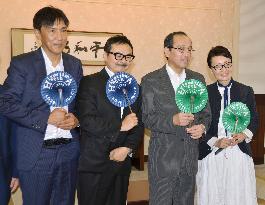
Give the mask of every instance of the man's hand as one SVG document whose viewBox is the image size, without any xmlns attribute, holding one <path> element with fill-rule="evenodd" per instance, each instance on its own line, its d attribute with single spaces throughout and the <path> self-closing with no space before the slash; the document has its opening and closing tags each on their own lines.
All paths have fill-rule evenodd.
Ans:
<svg viewBox="0 0 265 205">
<path fill-rule="evenodd" d="M 183 113 L 178 113 L 174 115 L 173 118 L 173 124 L 179 126 L 186 126 L 191 122 L 194 120 L 194 116 L 193 114 Z"/>
<path fill-rule="evenodd" d="M 109 157 L 111 158 L 109 159 L 117 162 L 121 162 L 124 161 L 129 153 L 130 151 L 131 153 L 131 149 L 126 147 L 120 147 L 118 148 L 117 148 L 111 151 Z"/>
<path fill-rule="evenodd" d="M 203 137 L 202 136 L 205 131 L 205 126 L 202 124 L 198 125 L 193 125 L 192 127 L 188 128 L 186 128 L 187 134 L 188 132 L 191 136 L 191 138 L 196 139 L 201 138 L 199 137 Z"/>
<path fill-rule="evenodd" d="M 231 141 L 231 146 L 234 146 L 244 141 L 247 137 L 244 133 L 240 133 L 236 134 L 233 134 Z"/>
<path fill-rule="evenodd" d="M 122 122 L 121 128 L 120 131 L 127 131 L 131 129 L 137 125 L 138 123 L 138 119 L 135 113 L 130 113 L 132 114 L 127 115 Z"/>
<path fill-rule="evenodd" d="M 67 113 L 67 111 L 65 109 L 61 108 L 55 108 L 50 114 L 48 120 L 48 124 L 53 124 L 51 125 L 57 126 L 58 123 L 64 120 Z"/>
<path fill-rule="evenodd" d="M 17 178 L 12 178 L 11 181 L 10 185 L 11 193 L 14 193 L 17 189 L 19 186 L 19 179 Z"/>
<path fill-rule="evenodd" d="M 77 127 L 77 126 L 79 123 L 78 119 L 71 113 L 67 113 L 65 116 L 65 119 L 57 124 L 57 127 L 65 130 L 70 130 L 76 127 Z"/>
<path fill-rule="evenodd" d="M 215 144 L 214 145 L 215 147 L 222 148 L 228 148 L 226 147 L 231 146 L 232 140 L 228 138 L 222 138 L 218 140 L 217 140 Z"/>
</svg>

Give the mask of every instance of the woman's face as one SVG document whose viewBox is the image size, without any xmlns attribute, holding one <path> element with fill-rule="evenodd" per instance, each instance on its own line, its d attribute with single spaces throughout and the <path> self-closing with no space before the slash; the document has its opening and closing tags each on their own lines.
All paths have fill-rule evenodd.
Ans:
<svg viewBox="0 0 265 205">
<path fill-rule="evenodd" d="M 227 58 L 223 56 L 216 56 L 212 58 L 211 63 L 211 69 L 213 73 L 213 74 L 217 80 L 217 81 L 223 85 L 228 85 L 232 77 L 232 64 L 231 59 Z"/>
</svg>

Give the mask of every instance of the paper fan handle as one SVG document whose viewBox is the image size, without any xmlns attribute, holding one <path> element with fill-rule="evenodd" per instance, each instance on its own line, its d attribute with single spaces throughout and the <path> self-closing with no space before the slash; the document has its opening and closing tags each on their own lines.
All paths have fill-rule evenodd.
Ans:
<svg viewBox="0 0 265 205">
<path fill-rule="evenodd" d="M 125 96 L 126 100 L 128 104 L 128 106 L 130 110 L 131 114 L 132 113 L 131 104 L 127 94 L 127 91 L 124 87 L 122 90 Z"/>
<path fill-rule="evenodd" d="M 222 151 L 223 149 L 224 151 L 224 148 L 220 148 L 215 152 L 215 156 L 216 155 Z"/>
<path fill-rule="evenodd" d="M 237 131 L 238 121 L 238 117 L 236 115 L 236 119 L 234 127 L 234 133 L 238 132 Z"/>
<path fill-rule="evenodd" d="M 192 115 L 194 108 L 194 99 L 195 101 L 193 94 L 190 98 L 190 112 Z M 192 122 L 190 122 L 189 125 L 190 128 L 192 126 Z"/>
<path fill-rule="evenodd" d="M 62 107 L 63 103 L 63 98 L 62 89 L 60 88 L 58 89 L 59 97 L 59 107 Z"/>
</svg>

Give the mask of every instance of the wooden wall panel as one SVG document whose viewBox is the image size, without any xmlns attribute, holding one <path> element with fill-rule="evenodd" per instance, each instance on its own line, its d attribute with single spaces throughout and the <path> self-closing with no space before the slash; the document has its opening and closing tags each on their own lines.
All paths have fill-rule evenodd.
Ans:
<svg viewBox="0 0 265 205">
<path fill-rule="evenodd" d="M 253 154 L 253 159 L 255 164 L 264 164 L 264 143 L 265 125 L 265 94 L 256 94 L 255 96 L 256 100 L 257 108 L 259 115 L 259 127 L 257 133 L 255 134 L 253 139 L 251 143 L 251 146 Z"/>
</svg>

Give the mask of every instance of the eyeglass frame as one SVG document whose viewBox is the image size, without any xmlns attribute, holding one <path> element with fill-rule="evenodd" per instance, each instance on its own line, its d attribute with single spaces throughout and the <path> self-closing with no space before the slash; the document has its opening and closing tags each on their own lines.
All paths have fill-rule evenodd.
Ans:
<svg viewBox="0 0 265 205">
<path fill-rule="evenodd" d="M 136 57 L 132 54 L 129 54 L 125 55 L 121 53 L 117 52 L 116 51 L 115 53 L 110 51 L 106 53 L 114 55 L 115 60 L 123 60 L 124 57 L 126 61 L 130 62 Z M 121 55 L 123 57 L 119 59 L 117 59 L 117 55 Z M 132 59 L 131 60 L 127 60 L 126 57 L 131 57 Z"/>
<path fill-rule="evenodd" d="M 185 50 L 189 51 L 188 52 L 188 53 L 192 53 L 193 52 L 197 50 L 195 50 L 191 47 L 187 47 L 189 48 L 183 46 L 175 47 L 171 46 L 167 48 L 172 49 L 174 49 L 178 51 L 179 53 L 184 54 Z"/>
<path fill-rule="evenodd" d="M 225 64 L 218 64 L 214 66 L 211 66 L 211 69 L 214 69 L 215 71 L 219 71 L 219 72 L 223 70 L 224 68 L 229 69 L 232 67 L 232 62 L 230 61 L 228 62 L 223 63 Z M 216 68 L 219 67 L 221 68 Z"/>
</svg>

